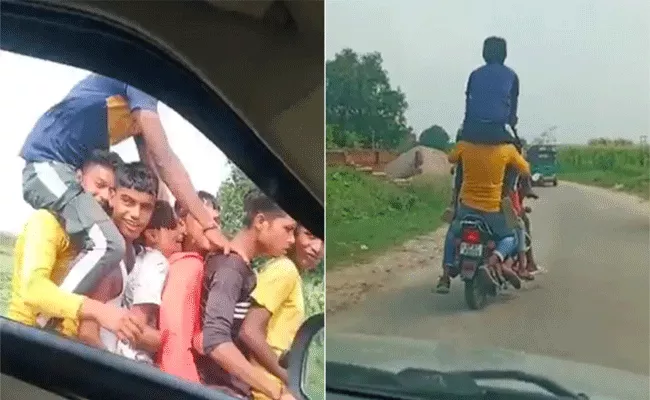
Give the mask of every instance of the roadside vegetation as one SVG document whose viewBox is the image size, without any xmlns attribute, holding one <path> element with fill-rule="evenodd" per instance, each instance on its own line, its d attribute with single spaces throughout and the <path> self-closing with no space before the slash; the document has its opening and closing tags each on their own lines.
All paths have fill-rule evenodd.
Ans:
<svg viewBox="0 0 650 400">
<path fill-rule="evenodd" d="M 619 190 L 638 195 L 646 199 L 650 199 L 650 147 L 638 145 L 626 145 L 602 144 L 598 143 L 588 146 L 559 147 L 558 151 L 559 177 L 569 181 Z"/>
<path fill-rule="evenodd" d="M 440 217 L 450 198 L 450 179 L 421 177 L 413 180 L 408 186 L 402 186 L 344 167 L 329 167 L 327 171 L 327 243 L 327 269 L 335 268 L 365 259 L 416 236 L 436 229 L 441 223 Z"/>
</svg>

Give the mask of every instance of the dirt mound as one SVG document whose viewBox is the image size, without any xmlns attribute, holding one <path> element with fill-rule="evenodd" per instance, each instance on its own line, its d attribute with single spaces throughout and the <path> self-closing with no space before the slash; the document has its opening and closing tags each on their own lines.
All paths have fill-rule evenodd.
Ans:
<svg viewBox="0 0 650 400">
<path fill-rule="evenodd" d="M 392 178 L 407 178 L 418 174 L 431 175 L 449 175 L 451 165 L 447 160 L 447 154 L 441 151 L 423 146 L 417 146 L 402 154 L 396 159 L 386 165 L 383 171 Z"/>
</svg>

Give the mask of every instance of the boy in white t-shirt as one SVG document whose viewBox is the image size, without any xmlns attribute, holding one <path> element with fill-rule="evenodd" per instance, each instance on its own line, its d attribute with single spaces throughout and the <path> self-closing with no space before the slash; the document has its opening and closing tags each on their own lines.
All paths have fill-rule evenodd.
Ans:
<svg viewBox="0 0 650 400">
<path fill-rule="evenodd" d="M 171 255 L 182 250 L 183 233 L 171 205 L 165 201 L 157 201 L 150 222 L 139 240 L 134 268 L 128 276 L 122 306 L 131 310 L 131 314 L 152 328 L 144 333 L 139 343 L 135 346 L 121 342 L 117 346 L 116 353 L 135 360 L 152 364 L 154 356 L 160 347 L 160 334 L 158 330 L 158 322 L 159 308 L 162 301 L 162 293 L 165 283 L 169 266 L 168 259 Z"/>
</svg>

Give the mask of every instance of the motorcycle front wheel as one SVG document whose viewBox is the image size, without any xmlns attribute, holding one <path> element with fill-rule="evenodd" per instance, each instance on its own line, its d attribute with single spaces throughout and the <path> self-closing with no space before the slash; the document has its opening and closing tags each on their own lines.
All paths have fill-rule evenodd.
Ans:
<svg viewBox="0 0 650 400">
<path fill-rule="evenodd" d="M 487 302 L 487 294 L 484 289 L 483 285 L 480 280 L 475 277 L 473 279 L 465 281 L 464 295 L 467 304 L 470 309 L 474 310 L 478 310 L 484 308 Z"/>
</svg>

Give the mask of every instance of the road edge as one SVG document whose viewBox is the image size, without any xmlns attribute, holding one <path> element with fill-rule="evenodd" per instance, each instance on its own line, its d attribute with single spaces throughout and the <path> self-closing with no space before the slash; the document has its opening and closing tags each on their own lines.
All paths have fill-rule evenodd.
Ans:
<svg viewBox="0 0 650 400">
<path fill-rule="evenodd" d="M 426 234 L 417 236 L 365 262 L 354 264 L 344 268 L 338 268 L 332 271 L 326 271 L 326 314 L 331 315 L 343 311 L 354 305 L 364 301 L 368 295 L 379 291 L 394 290 L 402 287 L 408 284 L 409 277 L 420 271 L 435 269 L 441 270 L 442 254 L 444 239 L 449 225 L 444 223 L 436 229 Z"/>
<path fill-rule="evenodd" d="M 622 191 L 612 190 L 614 189 L 596 186 L 570 181 L 561 180 L 557 183 L 567 186 L 573 187 L 577 189 L 606 197 L 621 204 L 638 210 L 643 213 L 650 213 L 650 200 L 647 200 L 637 195 Z"/>
</svg>

